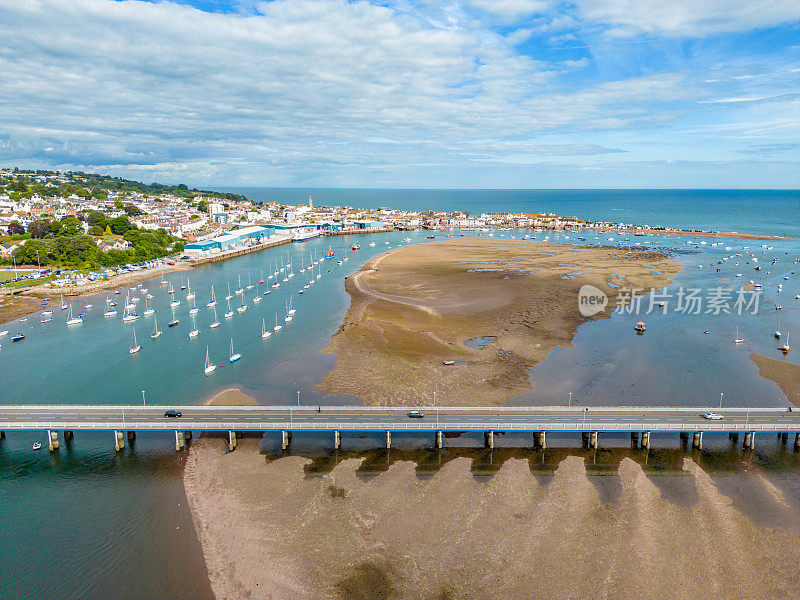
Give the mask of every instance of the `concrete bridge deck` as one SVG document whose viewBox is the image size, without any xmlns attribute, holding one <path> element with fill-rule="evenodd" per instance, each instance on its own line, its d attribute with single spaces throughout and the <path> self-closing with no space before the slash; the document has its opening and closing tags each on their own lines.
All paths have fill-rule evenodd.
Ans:
<svg viewBox="0 0 800 600">
<path fill-rule="evenodd" d="M 745 433 L 745 445 L 751 447 L 756 432 L 796 433 L 795 444 L 800 446 L 800 409 L 790 412 L 788 408 L 632 407 L 454 407 L 274 406 L 166 406 L 9 405 L 0 407 L 0 432 L 12 430 L 48 430 L 48 435 L 57 442 L 57 430 L 67 430 L 70 437 L 73 430 L 113 430 L 119 447 L 123 431 L 176 431 L 176 447 L 183 447 L 183 440 L 178 439 L 179 432 L 202 431 L 227 431 L 235 441 L 235 432 L 254 431 L 282 431 L 285 448 L 291 439 L 291 432 L 312 431 L 334 432 L 335 446 L 339 446 L 342 432 L 386 432 L 388 447 L 392 432 L 436 432 L 436 446 L 442 446 L 442 432 L 484 432 L 487 447 L 493 447 L 494 432 L 530 432 L 542 447 L 547 432 L 582 432 L 591 446 L 596 447 L 599 434 L 609 432 L 630 432 L 638 437 L 640 431 L 648 446 L 650 432 L 677 432 L 683 435 L 694 434 L 693 446 L 702 447 L 702 433 L 725 432 L 735 435 Z M 171 408 L 182 411 L 181 418 L 165 418 L 164 411 Z M 702 415 L 710 411 L 722 414 L 723 420 L 707 420 Z M 409 418 L 410 411 L 422 411 L 424 418 Z"/>
</svg>

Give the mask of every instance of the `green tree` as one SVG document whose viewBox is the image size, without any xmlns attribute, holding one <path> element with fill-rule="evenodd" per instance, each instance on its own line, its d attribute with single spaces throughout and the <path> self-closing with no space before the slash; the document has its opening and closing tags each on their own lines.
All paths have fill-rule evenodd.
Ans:
<svg viewBox="0 0 800 600">
<path fill-rule="evenodd" d="M 109 224 L 113 233 L 117 235 L 124 235 L 128 230 L 133 228 L 127 216 L 121 216 L 111 220 Z"/>
<path fill-rule="evenodd" d="M 197 207 L 198 211 L 203 212 L 208 212 L 208 203 L 204 200 L 198 203 Z"/>
<path fill-rule="evenodd" d="M 110 227 L 110 225 L 107 225 L 104 231 L 104 235 L 109 235 L 107 236 L 113 235 L 113 233 Z"/>
<path fill-rule="evenodd" d="M 144 213 L 137 207 L 130 203 L 124 204 L 124 209 L 127 214 L 131 216 L 138 216 Z"/>
<path fill-rule="evenodd" d="M 21 225 L 18 221 L 12 221 L 8 226 L 8 232 L 10 235 L 19 234 L 25 234 L 25 227 Z"/>
<path fill-rule="evenodd" d="M 81 221 L 75 217 L 66 217 L 61 220 L 61 229 L 58 234 L 60 236 L 74 236 L 83 232 Z"/>
<path fill-rule="evenodd" d="M 115 200 L 114 205 L 116 209 L 123 209 L 124 205 L 123 204 L 120 200 Z"/>
<path fill-rule="evenodd" d="M 50 222 L 46 220 L 37 220 L 30 223 L 28 227 L 28 233 L 30 233 L 32 238 L 43 238 L 50 234 Z"/>
<path fill-rule="evenodd" d="M 87 218 L 87 223 L 91 226 L 96 226 L 105 229 L 109 223 L 109 219 L 105 213 L 101 211 L 89 211 Z"/>
<path fill-rule="evenodd" d="M 88 230 L 88 235 L 100 237 L 104 235 L 104 230 L 102 227 L 95 225 L 96 226 L 91 226 Z"/>
</svg>

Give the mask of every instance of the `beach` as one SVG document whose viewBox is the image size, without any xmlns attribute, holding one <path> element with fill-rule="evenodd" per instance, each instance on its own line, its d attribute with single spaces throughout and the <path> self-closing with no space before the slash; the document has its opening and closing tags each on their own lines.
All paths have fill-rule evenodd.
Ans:
<svg viewBox="0 0 800 600">
<path fill-rule="evenodd" d="M 506 458 L 492 475 L 477 475 L 465 456 L 447 460 L 432 472 L 420 473 L 412 460 L 392 461 L 382 473 L 360 472 L 364 458 L 346 458 L 320 474 L 307 471 L 311 458 L 264 456 L 257 439 L 243 439 L 235 452 L 225 453 L 223 440 L 202 439 L 192 445 L 184 474 L 184 485 L 206 559 L 211 584 L 217 599 L 385 599 L 564 598 L 597 597 L 626 599 L 661 598 L 800 598 L 800 567 L 794 559 L 800 548 L 797 534 L 785 528 L 756 524 L 735 507 L 707 472 L 687 456 L 676 473 L 646 472 L 641 460 L 624 457 L 609 475 L 588 474 L 586 457 L 565 455 L 551 472 L 532 471 L 533 463 L 521 458 Z M 769 519 L 792 512 L 794 504 L 753 468 L 737 482 L 758 489 L 758 511 Z M 620 490 L 616 498 L 603 500 L 599 491 L 611 477 Z"/>
<path fill-rule="evenodd" d="M 756 353 L 751 353 L 750 358 L 758 367 L 760 376 L 777 384 L 785 394 L 787 399 L 795 405 L 800 407 L 800 366 L 791 363 L 784 360 L 775 359 Z"/>
<path fill-rule="evenodd" d="M 658 252 L 614 247 L 587 247 L 522 240 L 456 239 L 400 248 L 378 256 L 345 281 L 352 302 L 342 324 L 324 351 L 338 357 L 334 367 L 316 388 L 325 392 L 351 394 L 370 404 L 430 405 L 435 391 L 443 405 L 496 405 L 531 389 L 529 370 L 556 346 L 569 344 L 578 326 L 585 321 L 610 315 L 622 288 L 657 289 L 668 285 L 681 268 L 678 262 Z M 578 309 L 578 293 L 583 285 L 593 285 L 609 297 L 608 306 L 594 317 L 583 317 Z M 631 332 L 637 320 L 631 319 Z"/>
</svg>

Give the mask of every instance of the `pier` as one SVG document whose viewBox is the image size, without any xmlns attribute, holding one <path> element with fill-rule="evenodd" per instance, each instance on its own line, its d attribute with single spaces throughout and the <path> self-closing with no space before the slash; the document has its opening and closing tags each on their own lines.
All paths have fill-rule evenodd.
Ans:
<svg viewBox="0 0 800 600">
<path fill-rule="evenodd" d="M 595 450 L 601 446 L 603 434 L 630 433 L 632 446 L 650 449 L 651 433 L 675 433 L 685 445 L 691 436 L 693 449 L 703 450 L 703 433 L 728 433 L 731 440 L 737 444 L 741 432 L 744 450 L 755 449 L 756 433 L 774 433 L 786 444 L 789 434 L 793 434 L 794 448 L 800 450 L 800 411 L 792 412 L 785 408 L 714 408 L 724 419 L 707 421 L 702 415 L 710 410 L 704 407 L 472 407 L 242 406 L 157 406 L 9 405 L 0 407 L 0 440 L 10 431 L 45 431 L 49 450 L 56 451 L 59 447 L 59 431 L 63 431 L 63 440 L 70 440 L 76 431 L 96 430 L 113 432 L 113 446 L 118 451 L 125 447 L 125 439 L 132 440 L 136 431 L 166 431 L 174 433 L 176 450 L 183 450 L 194 432 L 224 432 L 227 436 L 229 450 L 235 450 L 241 432 L 280 432 L 282 449 L 288 450 L 294 432 L 330 432 L 335 450 L 341 447 L 343 433 L 379 433 L 384 436 L 386 448 L 391 448 L 392 433 L 430 433 L 434 447 L 443 448 L 446 433 L 482 432 L 485 448 L 494 448 L 496 433 L 528 433 L 533 447 L 545 449 L 547 433 L 573 433 L 582 437 L 584 445 Z M 181 418 L 164 417 L 165 409 L 178 408 L 183 413 Z M 411 411 L 421 411 L 423 418 L 410 418 Z"/>
</svg>

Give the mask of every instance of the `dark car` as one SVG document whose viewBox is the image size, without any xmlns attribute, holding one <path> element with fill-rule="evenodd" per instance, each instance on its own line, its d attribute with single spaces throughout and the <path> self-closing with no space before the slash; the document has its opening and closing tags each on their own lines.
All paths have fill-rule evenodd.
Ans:
<svg viewBox="0 0 800 600">
<path fill-rule="evenodd" d="M 182 416 L 182 412 L 177 410 L 172 409 L 165 411 L 164 416 L 168 418 L 177 418 Z"/>
</svg>

